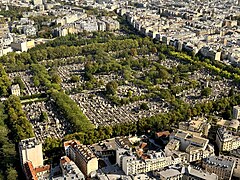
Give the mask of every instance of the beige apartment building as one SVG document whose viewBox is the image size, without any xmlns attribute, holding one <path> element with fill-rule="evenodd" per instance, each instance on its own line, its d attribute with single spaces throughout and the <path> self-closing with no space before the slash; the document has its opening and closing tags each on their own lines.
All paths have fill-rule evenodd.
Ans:
<svg viewBox="0 0 240 180">
<path fill-rule="evenodd" d="M 22 140 L 21 141 L 19 144 L 19 152 L 21 164 L 23 166 L 24 163 L 28 161 L 31 161 L 34 168 L 41 166 L 43 166 L 43 158 L 42 147 L 42 143 L 41 143 L 34 137 L 35 138 L 31 138 Z"/>
<path fill-rule="evenodd" d="M 8 25 L 5 20 L 4 18 L 0 17 L 0 39 L 7 33 L 9 32 Z"/>
<path fill-rule="evenodd" d="M 230 131 L 225 128 L 219 128 L 216 135 L 216 143 L 219 149 L 219 151 L 230 151 L 236 149 L 240 147 L 240 137 L 235 135 L 234 136 L 234 132 Z"/>
<path fill-rule="evenodd" d="M 179 129 L 193 132 L 195 135 L 207 137 L 208 135 L 209 130 L 211 126 L 208 122 L 207 124 L 207 120 L 203 118 L 198 118 L 185 122 L 180 122 L 179 125 Z"/>
<path fill-rule="evenodd" d="M 98 160 L 96 156 L 93 153 L 88 146 L 82 144 L 81 145 L 79 141 L 75 140 L 69 140 L 71 141 L 64 142 L 64 146 L 66 154 L 72 161 L 76 163 L 76 164 L 86 177 L 91 175 L 91 172 L 96 172 L 94 171 L 98 170 Z"/>
<path fill-rule="evenodd" d="M 180 158 L 182 163 L 187 163 L 197 161 L 210 156 L 214 154 L 214 148 L 210 145 L 209 144 L 209 140 L 201 137 L 194 133 L 189 131 L 178 130 L 170 134 L 170 140 L 168 144 L 166 146 L 164 150 L 167 156 L 172 156 Z"/>
<path fill-rule="evenodd" d="M 20 96 L 20 88 L 18 84 L 13 85 L 11 87 L 11 91 L 12 95 Z"/>
</svg>

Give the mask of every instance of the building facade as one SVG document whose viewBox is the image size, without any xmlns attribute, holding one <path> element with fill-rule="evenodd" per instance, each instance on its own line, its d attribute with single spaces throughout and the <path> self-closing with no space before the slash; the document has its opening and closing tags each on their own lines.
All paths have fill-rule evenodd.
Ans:
<svg viewBox="0 0 240 180">
<path fill-rule="evenodd" d="M 132 154 L 131 151 L 126 150 L 121 148 L 118 148 L 116 152 L 116 159 L 117 163 L 122 169 L 126 175 L 135 175 L 148 172 L 153 171 L 164 168 L 170 165 L 178 164 L 180 163 L 180 159 L 178 158 L 174 158 L 170 156 L 166 157 L 164 153 L 165 152 L 154 152 L 145 154 L 140 157 L 142 158 L 138 158 L 137 155 Z"/>
<path fill-rule="evenodd" d="M 61 156 L 60 165 L 62 171 L 62 175 L 63 179 L 72 179 L 85 180 L 84 174 L 83 174 L 73 161 L 72 161 L 66 156 L 62 157 Z"/>
<path fill-rule="evenodd" d="M 236 119 L 240 119 L 240 106 L 234 106 L 233 109 L 233 118 Z"/>
<path fill-rule="evenodd" d="M 23 140 L 19 143 L 19 150 L 20 160 L 23 167 L 24 162 L 31 161 L 34 168 L 41 166 L 43 166 L 43 161 L 42 144 L 40 142 L 39 143 L 35 137 L 33 138 L 31 138 Z"/>
<path fill-rule="evenodd" d="M 5 20 L 4 18 L 0 17 L 0 39 L 4 37 L 2 36 L 5 36 L 9 31 L 8 25 Z"/>
<path fill-rule="evenodd" d="M 216 143 L 220 151 L 230 151 L 236 149 L 240 147 L 240 137 L 233 134 L 235 133 L 231 131 L 226 129 L 227 128 L 220 128 L 217 130 L 216 139 Z"/>
<path fill-rule="evenodd" d="M 11 91 L 12 95 L 20 96 L 20 88 L 18 84 L 13 85 L 11 87 Z"/>
<path fill-rule="evenodd" d="M 234 159 L 227 159 L 223 157 L 211 156 L 213 157 L 206 158 L 203 162 L 203 166 L 206 171 L 212 173 L 216 174 L 218 176 L 220 180 L 228 180 L 232 179 L 233 172 L 235 167 L 235 163 L 236 163 Z"/>
<path fill-rule="evenodd" d="M 98 160 L 96 156 L 93 153 L 88 146 L 80 144 L 80 142 L 76 140 L 72 140 L 70 141 L 64 142 L 64 146 L 66 155 L 74 162 L 76 163 L 76 164 L 86 177 L 91 175 L 91 172 L 96 172 L 94 171 L 98 170 Z"/>
<path fill-rule="evenodd" d="M 194 133 L 189 131 L 177 130 L 170 135 L 170 140 L 168 144 L 166 145 L 164 150 L 167 156 L 174 156 L 180 158 L 182 163 L 186 163 L 193 162 L 201 160 L 214 154 L 214 148 L 210 145 L 208 144 L 210 140 L 201 137 Z"/>
</svg>

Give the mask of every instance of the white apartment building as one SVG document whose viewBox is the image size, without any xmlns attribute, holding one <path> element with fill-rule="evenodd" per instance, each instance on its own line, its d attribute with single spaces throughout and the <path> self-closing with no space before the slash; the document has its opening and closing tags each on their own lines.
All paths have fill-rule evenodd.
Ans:
<svg viewBox="0 0 240 180">
<path fill-rule="evenodd" d="M 233 118 L 236 119 L 240 119 L 240 106 L 234 106 L 233 109 Z"/>
<path fill-rule="evenodd" d="M 169 166 L 169 165 L 178 164 L 181 162 L 179 158 L 176 158 L 176 159 L 170 156 L 168 157 L 165 156 L 164 152 L 154 152 L 143 155 L 141 158 L 137 158 L 137 156 L 132 154 L 130 151 L 123 149 L 119 148 L 121 149 L 117 149 L 116 153 L 117 163 L 122 169 L 126 175 L 133 175 L 150 172 L 150 171 L 154 171 Z"/>
<path fill-rule="evenodd" d="M 43 1 L 41 0 L 33 0 L 33 4 L 36 5 L 42 5 L 43 3 Z"/>
</svg>

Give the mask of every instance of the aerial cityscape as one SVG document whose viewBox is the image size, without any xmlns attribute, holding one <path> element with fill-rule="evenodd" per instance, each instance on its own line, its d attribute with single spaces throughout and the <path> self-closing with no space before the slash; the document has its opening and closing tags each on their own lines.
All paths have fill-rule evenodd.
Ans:
<svg viewBox="0 0 240 180">
<path fill-rule="evenodd" d="M 240 180 L 240 0 L 89 0 L 0 0 L 0 155 L 1 161 L 0 180 L 127 180 Z"/>
</svg>

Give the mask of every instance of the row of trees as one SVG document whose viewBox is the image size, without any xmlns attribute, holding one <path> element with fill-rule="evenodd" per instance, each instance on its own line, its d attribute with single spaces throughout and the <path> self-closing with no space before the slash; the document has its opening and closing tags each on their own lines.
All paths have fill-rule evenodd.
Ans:
<svg viewBox="0 0 240 180">
<path fill-rule="evenodd" d="M 93 126 L 88 119 L 83 113 L 79 107 L 69 96 L 62 92 L 59 92 L 55 90 L 53 90 L 50 94 L 50 96 L 54 101 L 59 110 L 60 114 L 61 112 L 65 118 L 71 125 L 74 132 L 88 132 L 88 131 L 93 129 Z"/>
<path fill-rule="evenodd" d="M 178 58 L 182 60 L 187 61 L 191 63 L 199 66 L 204 67 L 210 70 L 214 73 L 221 76 L 229 79 L 229 78 L 233 79 L 237 82 L 240 82 L 240 75 L 233 70 L 232 70 L 230 71 L 232 72 L 226 71 L 230 69 L 226 67 L 228 66 L 226 65 L 221 64 L 221 66 L 215 67 L 216 63 L 210 63 L 212 62 L 208 61 L 203 62 L 196 59 L 196 58 L 194 59 L 190 56 L 183 52 L 170 51 L 169 54 L 170 56 Z M 211 64 L 215 64 L 213 65 Z"/>
<path fill-rule="evenodd" d="M 3 10 L 3 8 L 0 12 L 0 16 L 1 15 L 5 17 L 10 18 L 13 20 L 17 20 L 21 18 L 22 17 L 22 13 L 26 11 L 28 11 L 31 9 L 27 7 L 12 6 L 8 6 L 9 9 L 7 10 Z"/>
<path fill-rule="evenodd" d="M 89 54 L 93 55 L 100 51 L 100 52 L 104 52 L 123 51 L 123 50 L 135 48 L 147 46 L 154 46 L 153 42 L 148 39 L 143 39 L 140 38 L 136 39 L 129 39 L 115 40 L 111 40 L 105 43 L 94 43 L 83 46 L 69 46 L 63 45 L 55 47 L 38 48 L 31 50 L 28 52 L 24 52 L 20 54 L 14 53 L 10 53 L 7 55 L 5 55 L 0 58 L 0 62 L 7 66 L 9 71 L 14 70 L 23 70 L 27 69 L 29 64 L 36 63 L 40 61 L 46 60 L 55 59 L 85 55 L 89 55 Z"/>
<path fill-rule="evenodd" d="M 98 43 L 103 43 L 107 42 L 111 40 L 117 40 L 130 39 L 134 39 L 138 37 L 134 35 L 129 35 L 125 36 L 125 35 L 120 36 L 116 36 L 114 33 L 110 32 L 104 32 L 98 31 L 100 32 L 84 32 L 77 34 L 70 34 L 66 36 L 60 37 L 57 38 L 44 44 L 39 45 L 34 48 L 30 50 L 30 52 L 33 51 L 37 50 L 44 49 L 47 47 L 55 47 L 64 45 L 67 46 L 81 46 L 89 44 Z"/>
<path fill-rule="evenodd" d="M 11 85 L 11 82 L 6 72 L 5 71 L 4 67 L 0 64 L 0 97 L 5 96 L 7 96 L 9 94 L 9 90 Z"/>
<path fill-rule="evenodd" d="M 37 64 L 32 64 L 30 67 L 30 69 L 33 74 L 33 82 L 36 87 L 41 87 L 45 90 L 52 88 L 59 90 L 61 89 L 60 82 L 61 84 L 62 80 L 60 76 L 57 73 L 56 69 L 52 69 L 48 71 L 47 70 L 43 65 Z"/>
<path fill-rule="evenodd" d="M 1 166 L 0 171 L 0 179 L 5 180 L 13 180 L 17 179 L 17 173 L 15 165 L 18 160 L 16 156 L 17 154 L 15 149 L 15 145 L 12 141 L 8 136 L 9 132 L 10 132 L 6 124 L 7 116 L 4 111 L 5 111 L 5 107 L 4 104 L 0 103 L 0 135 L 0 159 L 1 157 L 0 166 Z"/>
<path fill-rule="evenodd" d="M 17 143 L 23 139 L 29 138 L 34 136 L 34 135 L 31 123 L 30 123 L 25 114 L 22 108 L 20 98 L 16 96 L 12 95 L 5 101 L 5 107 L 6 113 L 8 116 L 6 123 L 9 129 L 11 130 L 10 135 L 12 140 Z"/>
<path fill-rule="evenodd" d="M 222 113 L 225 118 L 231 118 L 225 116 L 232 107 L 240 103 L 240 95 L 232 95 L 234 96 L 227 97 L 214 102 L 215 101 L 210 101 L 207 103 L 203 103 L 197 104 L 193 107 L 181 101 L 177 100 L 175 105 L 176 105 L 175 109 L 171 112 L 167 113 L 161 113 L 154 116 L 149 117 L 141 119 L 137 123 L 128 122 L 114 125 L 113 127 L 109 126 L 99 127 L 93 131 L 83 132 L 77 132 L 73 134 L 70 134 L 65 137 L 65 140 L 72 139 L 76 139 L 85 144 L 90 144 L 109 138 L 119 136 L 123 136 L 131 134 L 137 134 L 141 135 L 146 133 L 164 130 L 171 130 L 172 127 L 177 127 L 179 122 L 185 121 L 191 117 L 198 116 L 205 114 L 211 114 L 217 111 Z"/>
</svg>

